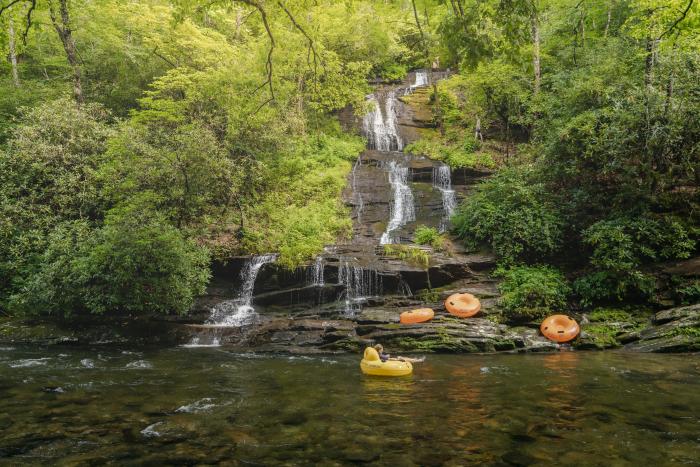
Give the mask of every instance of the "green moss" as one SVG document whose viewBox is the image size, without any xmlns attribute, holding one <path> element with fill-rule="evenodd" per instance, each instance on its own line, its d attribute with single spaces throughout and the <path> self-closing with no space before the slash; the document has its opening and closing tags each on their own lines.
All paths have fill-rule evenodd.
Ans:
<svg viewBox="0 0 700 467">
<path fill-rule="evenodd" d="M 616 347 L 620 345 L 615 336 L 620 332 L 616 328 L 602 324 L 598 324 L 594 325 L 590 325 L 583 327 L 585 332 L 596 347 L 601 348 Z"/>
<path fill-rule="evenodd" d="M 418 292 L 417 297 L 423 302 L 436 302 L 440 301 L 441 297 L 441 293 L 435 289 L 425 289 Z"/>
<path fill-rule="evenodd" d="M 693 325 L 695 326 L 676 327 L 666 334 L 667 337 L 682 336 L 692 338 L 700 338 L 700 325 Z"/>
<path fill-rule="evenodd" d="M 619 309 L 610 309 L 600 308 L 595 310 L 591 313 L 589 317 L 590 321 L 595 322 L 604 322 L 608 321 L 619 322 L 626 322 L 631 320 L 632 318 L 630 314 L 627 311 Z"/>
</svg>

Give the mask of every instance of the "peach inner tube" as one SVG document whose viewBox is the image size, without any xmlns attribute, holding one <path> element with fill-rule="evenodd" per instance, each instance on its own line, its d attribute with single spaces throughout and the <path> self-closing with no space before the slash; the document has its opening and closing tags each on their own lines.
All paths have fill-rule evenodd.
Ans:
<svg viewBox="0 0 700 467">
<path fill-rule="evenodd" d="M 434 316 L 434 311 L 429 308 L 421 308 L 413 310 L 404 312 L 400 314 L 400 322 L 405 324 L 409 324 L 420 323 L 431 320 Z"/>
<path fill-rule="evenodd" d="M 574 339 L 579 334 L 580 330 L 578 323 L 571 317 L 564 315 L 553 315 L 548 317 L 541 323 L 540 330 L 544 336 L 553 341 L 560 343 L 568 342 Z"/>
<path fill-rule="evenodd" d="M 454 294 L 448 297 L 445 302 L 445 306 L 448 312 L 456 316 L 463 318 L 474 316 L 480 311 L 481 307 L 480 300 L 473 295 L 468 293 L 463 293 L 459 294 Z"/>
</svg>

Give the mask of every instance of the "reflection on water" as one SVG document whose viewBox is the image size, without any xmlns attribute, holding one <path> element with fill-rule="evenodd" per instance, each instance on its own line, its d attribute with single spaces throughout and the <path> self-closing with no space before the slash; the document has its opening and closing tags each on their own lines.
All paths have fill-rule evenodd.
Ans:
<svg viewBox="0 0 700 467">
<path fill-rule="evenodd" d="M 16 347 L 0 349 L 0 463 L 21 464 L 54 463 L 163 463 L 341 464 L 365 462 L 387 465 L 665 465 L 696 464 L 700 456 L 700 357 L 568 352 L 544 355 L 430 356 L 424 364 L 416 364 L 413 376 L 401 378 L 370 378 L 359 373 L 359 356 L 289 357 L 231 353 L 221 349 L 52 349 Z"/>
</svg>

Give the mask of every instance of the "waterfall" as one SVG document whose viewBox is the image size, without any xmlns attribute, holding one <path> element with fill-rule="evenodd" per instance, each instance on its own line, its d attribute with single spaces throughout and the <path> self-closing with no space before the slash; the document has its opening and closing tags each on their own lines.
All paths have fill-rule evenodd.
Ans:
<svg viewBox="0 0 700 467">
<path fill-rule="evenodd" d="M 364 204 L 363 200 L 362 195 L 357 189 L 356 182 L 356 175 L 357 169 L 361 166 L 362 162 L 362 155 L 360 154 L 357 159 L 352 169 L 351 176 L 351 185 L 353 196 L 355 203 L 356 213 L 358 222 L 361 223 L 362 221 L 362 215 L 364 208 Z"/>
<path fill-rule="evenodd" d="M 253 323 L 257 317 L 254 308 L 251 306 L 254 288 L 256 279 L 260 270 L 264 265 L 275 261 L 277 257 L 276 253 L 251 257 L 245 264 L 240 274 L 242 283 L 237 296 L 235 299 L 222 302 L 214 306 L 206 323 L 219 326 L 233 326 L 237 327 Z"/>
<path fill-rule="evenodd" d="M 352 264 L 347 260 L 342 260 L 338 270 L 338 284 L 343 286 L 343 291 L 340 299 L 344 301 L 344 310 L 346 315 L 351 316 L 361 309 L 361 305 L 367 297 L 379 295 L 383 294 L 383 290 L 382 278 L 375 269 L 368 269 Z"/>
<path fill-rule="evenodd" d="M 426 86 L 429 84 L 428 75 L 428 73 L 424 71 L 416 71 L 415 74 L 415 79 L 414 84 L 411 85 L 411 89 Z"/>
<path fill-rule="evenodd" d="M 401 165 L 395 161 L 390 161 L 388 165 L 389 175 L 389 181 L 391 185 L 393 194 L 393 202 L 390 211 L 390 219 L 386 229 L 380 240 L 380 244 L 388 244 L 393 242 L 391 234 L 395 230 L 403 226 L 407 223 L 415 220 L 415 210 L 413 193 L 408 183 L 409 175 L 409 168 Z"/>
<path fill-rule="evenodd" d="M 368 148 L 383 151 L 400 151 L 403 147 L 403 143 L 398 133 L 396 118 L 396 104 L 397 100 L 395 91 L 390 91 L 386 97 L 384 115 L 379 102 L 375 96 L 370 96 L 369 101 L 373 103 L 373 109 L 363 117 L 363 131 L 368 140 Z"/>
<path fill-rule="evenodd" d="M 441 192 L 443 207 L 443 217 L 440 224 L 440 231 L 446 231 L 449 224 L 450 219 L 454 213 L 457 203 L 455 193 L 451 186 L 451 170 L 449 166 L 445 165 L 441 165 L 433 168 L 433 186 Z"/>
<path fill-rule="evenodd" d="M 310 271 L 311 272 L 309 281 L 311 285 L 320 287 L 324 285 L 324 261 L 323 257 L 319 255 L 316 258 L 313 266 Z"/>
</svg>

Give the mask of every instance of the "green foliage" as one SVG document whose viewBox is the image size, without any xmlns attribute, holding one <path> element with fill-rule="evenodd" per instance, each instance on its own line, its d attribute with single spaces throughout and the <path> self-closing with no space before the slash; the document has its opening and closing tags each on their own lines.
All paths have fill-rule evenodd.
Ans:
<svg viewBox="0 0 700 467">
<path fill-rule="evenodd" d="M 667 217 L 657 219 L 646 217 L 622 218 L 597 222 L 583 232 L 583 241 L 594 249 L 591 258 L 591 264 L 600 268 L 612 270 L 627 270 L 637 267 L 645 262 L 674 259 L 687 259 L 695 246 L 695 242 L 689 238 L 688 232 L 680 222 Z"/>
<path fill-rule="evenodd" d="M 35 108 L 22 110 L 20 123 L 12 129 L 12 135 L 4 150 L 0 149 L 0 297 L 21 284 L 26 276 L 33 271 L 35 262 L 46 246 L 47 236 L 55 226 L 65 221 L 96 219 L 100 217 L 101 195 L 96 175 L 99 165 L 103 161 L 106 141 L 114 132 L 107 124 L 108 115 L 98 105 L 86 105 L 79 108 L 71 100 L 59 99 Z"/>
<path fill-rule="evenodd" d="M 512 262 L 519 259 L 540 259 L 549 257 L 560 249 L 562 243 L 563 221 L 553 205 L 546 201 L 544 186 L 533 179 L 530 172 L 507 169 L 479 185 L 477 193 L 469 197 L 459 208 L 452 220 L 455 231 L 465 242 L 469 248 L 475 248 L 482 244 L 490 246 L 503 262 Z"/>
<path fill-rule="evenodd" d="M 94 230 L 84 221 L 69 222 L 58 226 L 48 237 L 48 246 L 37 265 L 37 269 L 28 279 L 24 288 L 13 297 L 10 308 L 32 314 L 45 313 L 64 315 L 85 311 L 102 314 L 108 312 L 153 313 L 185 313 L 192 305 L 194 297 L 202 293 L 209 278 L 207 251 L 185 239 L 177 229 L 168 224 L 158 212 L 148 207 L 152 200 L 146 198 L 129 205 L 113 209 L 108 215 L 102 228 Z"/>
<path fill-rule="evenodd" d="M 405 151 L 416 154 L 424 155 L 432 159 L 444 162 L 452 168 L 495 168 L 496 165 L 492 155 L 486 152 L 474 151 L 479 146 L 474 140 L 469 138 L 462 142 L 462 147 L 456 147 L 443 143 L 438 139 L 424 138 L 406 146 Z"/>
<path fill-rule="evenodd" d="M 426 269 L 430 266 L 430 254 L 426 251 L 420 248 L 407 245 L 393 244 L 383 245 L 383 251 L 384 255 L 399 259 Z"/>
<path fill-rule="evenodd" d="M 562 274 L 557 270 L 547 266 L 515 266 L 508 269 L 498 269 L 496 275 L 502 277 L 503 281 L 499 287 L 500 291 L 503 295 L 502 302 L 505 312 L 512 317 L 532 319 L 540 319 L 554 312 L 561 312 L 565 308 L 570 290 L 568 283 Z"/>
<path fill-rule="evenodd" d="M 391 63 L 382 68 L 380 72 L 380 77 L 385 80 L 390 81 L 397 81 L 402 80 L 407 76 L 408 70 L 406 66 L 402 64 Z"/>
<path fill-rule="evenodd" d="M 261 177 L 268 183 L 258 202 L 246 208 L 247 230 L 256 234 L 243 240 L 240 247 L 249 252 L 262 253 L 273 251 L 280 253 L 277 263 L 292 268 L 311 258 L 325 246 L 334 242 L 340 237 L 349 235 L 352 227 L 347 209 L 340 199 L 353 162 L 364 146 L 361 139 L 340 134 L 336 126 L 328 129 L 329 133 L 307 138 L 298 139 L 292 151 L 283 157 L 271 160 L 261 167 Z"/>
<path fill-rule="evenodd" d="M 654 292 L 655 280 L 640 269 L 642 265 L 655 261 L 687 258 L 695 246 L 695 242 L 689 238 L 688 233 L 681 223 L 668 217 L 657 219 L 646 217 L 629 218 L 627 217 L 597 222 L 583 232 L 583 242 L 593 249 L 589 264 L 598 270 L 577 280 L 575 284 L 575 288 L 583 304 L 589 305 L 598 301 L 619 301 L 627 298 L 648 297 Z"/>
<path fill-rule="evenodd" d="M 680 304 L 686 305 L 698 303 L 700 302 L 700 281 L 696 280 L 681 285 L 676 287 L 674 291 L 679 300 Z"/>
<path fill-rule="evenodd" d="M 677 336 L 681 336 L 691 338 L 700 338 L 700 326 L 693 326 L 675 327 L 673 328 L 665 335 L 669 337 Z"/>
<path fill-rule="evenodd" d="M 429 245 L 436 250 L 440 250 L 444 248 L 445 238 L 436 228 L 421 225 L 416 228 L 414 235 L 414 242 L 423 245 Z"/>
<path fill-rule="evenodd" d="M 170 225 L 159 213 L 138 200 L 138 202 L 116 208 L 109 212 L 104 225 L 98 233 L 96 243 L 84 260 L 85 272 L 90 279 L 85 285 L 84 296 L 86 308 L 97 314 L 116 309 L 131 312 L 168 312 L 184 313 L 188 311 L 195 297 L 203 293 L 209 278 L 208 259 L 207 251 L 184 237 L 176 228 Z"/>
</svg>

